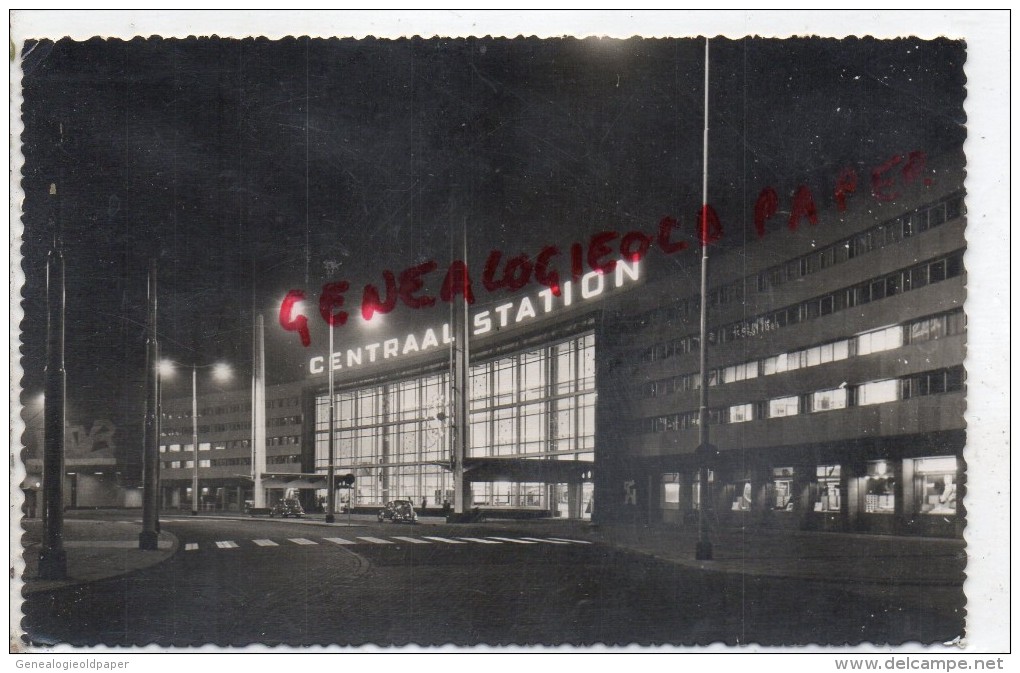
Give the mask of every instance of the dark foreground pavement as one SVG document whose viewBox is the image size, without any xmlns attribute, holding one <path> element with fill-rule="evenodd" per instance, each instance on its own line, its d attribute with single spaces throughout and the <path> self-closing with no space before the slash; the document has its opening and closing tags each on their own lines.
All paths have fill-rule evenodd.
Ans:
<svg viewBox="0 0 1020 673">
<path fill-rule="evenodd" d="M 728 531 L 715 533 L 716 558 L 708 563 L 693 560 L 693 541 L 676 529 L 638 526 L 601 526 L 555 520 L 454 525 L 427 518 L 418 526 L 379 525 L 369 517 L 353 517 L 353 529 L 343 519 L 331 526 L 313 518 L 287 521 L 245 518 L 168 516 L 162 528 L 180 538 L 179 552 L 167 562 L 97 582 L 29 594 L 23 625 L 34 643 L 183 646 L 200 644 L 383 645 L 670 644 L 686 645 L 759 643 L 769 645 L 944 642 L 964 633 L 963 542 L 870 536 Z M 424 542 L 422 536 L 568 538 L 593 544 L 497 544 Z M 389 540 L 383 544 L 336 545 L 327 541 L 335 537 Z M 136 513 L 100 513 L 108 521 L 81 530 L 104 531 L 117 516 L 129 521 Z M 236 540 L 236 547 L 220 548 L 222 540 Z"/>
</svg>

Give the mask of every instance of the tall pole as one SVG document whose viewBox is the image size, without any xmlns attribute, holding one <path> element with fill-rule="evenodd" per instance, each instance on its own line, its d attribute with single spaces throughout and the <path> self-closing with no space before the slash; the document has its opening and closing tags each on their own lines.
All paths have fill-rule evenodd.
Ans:
<svg viewBox="0 0 1020 673">
<path fill-rule="evenodd" d="M 327 495 L 327 500 L 325 521 L 332 524 L 335 520 L 335 496 L 336 492 L 335 477 L 335 414 L 333 358 L 334 346 L 334 327 L 332 321 L 329 321 L 329 350 L 327 360 L 329 408 L 328 413 L 329 432 L 328 437 Z M 352 507 L 353 503 L 348 503 L 348 510 Z"/>
<path fill-rule="evenodd" d="M 45 376 L 43 474 L 43 537 L 39 561 L 39 576 L 43 579 L 65 579 L 67 570 L 66 554 L 63 544 L 63 497 L 66 376 L 64 366 L 64 263 L 59 243 L 55 243 L 47 259 L 47 362 Z"/>
<path fill-rule="evenodd" d="M 197 515 L 199 510 L 199 497 L 198 493 L 199 475 L 198 417 L 197 410 L 197 365 L 193 364 L 192 371 L 192 430 L 193 452 L 192 493 L 192 505 L 191 512 L 192 516 Z"/>
<path fill-rule="evenodd" d="M 465 471 L 464 462 L 469 452 L 469 429 L 468 425 L 469 403 L 468 399 L 470 358 L 469 349 L 469 333 L 468 304 L 466 296 L 463 292 L 458 304 L 454 303 L 455 332 L 454 403 L 454 467 L 453 471 L 454 487 L 454 514 L 464 514 L 471 504 L 466 502 L 471 496 L 465 479 Z M 462 233 L 463 259 L 467 263 L 466 222 Z"/>
<path fill-rule="evenodd" d="M 263 475 L 266 469 L 266 417 L 264 323 L 263 317 L 260 313 L 256 318 L 254 339 L 253 406 L 253 431 L 252 446 L 254 489 L 253 498 L 256 509 L 266 507 L 264 490 L 262 484 Z"/>
<path fill-rule="evenodd" d="M 158 425 L 157 412 L 159 392 L 159 380 L 157 328 L 157 263 L 153 259 L 150 264 L 148 283 L 148 309 L 145 374 L 146 389 L 145 415 L 143 433 L 143 528 L 139 536 L 139 548 L 143 550 L 158 550 L 157 516 L 158 502 Z"/>
<path fill-rule="evenodd" d="M 708 122 L 709 100 L 709 41 L 706 37 L 705 45 L 704 92 L 703 169 L 703 201 L 700 219 L 700 235 L 702 246 L 700 288 L 700 324 L 699 355 L 700 377 L 699 422 L 699 444 L 696 451 L 699 471 L 699 500 L 698 519 L 699 537 L 696 548 L 696 560 L 709 560 L 713 558 L 712 544 L 709 535 L 709 519 L 706 512 L 708 501 L 708 462 L 713 452 L 709 443 L 707 348 L 707 290 L 708 268 L 708 239 L 707 235 L 708 217 L 708 150 L 709 128 Z"/>
</svg>

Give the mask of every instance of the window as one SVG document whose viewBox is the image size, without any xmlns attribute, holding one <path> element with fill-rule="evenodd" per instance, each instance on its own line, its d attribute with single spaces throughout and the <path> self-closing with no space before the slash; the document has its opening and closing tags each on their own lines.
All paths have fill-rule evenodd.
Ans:
<svg viewBox="0 0 1020 673">
<path fill-rule="evenodd" d="M 857 390 L 857 406 L 865 406 L 895 401 L 898 399 L 899 382 L 893 378 L 888 380 L 871 382 L 860 385 Z"/>
<path fill-rule="evenodd" d="M 812 412 L 819 412 L 840 409 L 847 407 L 847 396 L 845 387 L 814 392 L 811 401 L 811 408 Z"/>
<path fill-rule="evenodd" d="M 913 477 L 914 511 L 919 514 L 937 516 L 952 516 L 956 514 L 957 492 L 957 458 L 952 456 L 913 459 Z"/>
<path fill-rule="evenodd" d="M 753 419 L 752 410 L 753 405 L 749 403 L 729 407 L 729 423 L 739 423 L 749 421 Z"/>
<path fill-rule="evenodd" d="M 788 397 L 777 398 L 769 401 L 769 417 L 772 418 L 797 415 L 798 411 L 798 400 L 797 396 L 790 396 Z"/>
<path fill-rule="evenodd" d="M 893 514 L 895 510 L 895 500 L 896 480 L 891 465 L 886 461 L 880 460 L 867 463 L 867 471 L 864 480 L 864 495 L 865 503 L 864 512 L 870 514 Z"/>
<path fill-rule="evenodd" d="M 790 467 L 773 468 L 773 496 L 772 501 L 773 509 L 783 511 L 793 511 L 795 508 L 795 502 L 793 491 L 793 483 L 794 469 Z"/>
<path fill-rule="evenodd" d="M 679 509 L 680 497 L 680 477 L 679 473 L 663 473 L 661 480 L 662 485 L 661 496 L 662 509 Z"/>
<path fill-rule="evenodd" d="M 814 511 L 823 512 L 837 512 L 841 511 L 840 475 L 841 471 L 840 465 L 818 465 L 816 469 L 816 496 L 814 500 Z"/>
<path fill-rule="evenodd" d="M 897 348 L 903 345 L 903 328 L 897 325 L 861 334 L 857 336 L 857 355 L 865 355 Z"/>
</svg>

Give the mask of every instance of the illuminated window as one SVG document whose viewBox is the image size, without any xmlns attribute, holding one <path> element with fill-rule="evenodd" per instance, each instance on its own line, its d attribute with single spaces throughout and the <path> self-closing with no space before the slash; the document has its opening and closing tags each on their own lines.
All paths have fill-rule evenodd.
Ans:
<svg viewBox="0 0 1020 673">
<path fill-rule="evenodd" d="M 840 479 L 841 469 L 840 465 L 817 465 L 816 470 L 816 495 L 814 501 L 814 511 L 823 512 L 841 512 L 841 502 Z"/>
<path fill-rule="evenodd" d="M 892 465 L 887 461 L 882 460 L 868 462 L 864 487 L 865 513 L 874 514 L 893 514 L 895 510 L 895 492 L 896 480 Z"/>
<path fill-rule="evenodd" d="M 793 485 L 794 469 L 790 467 L 773 468 L 773 478 L 772 482 L 773 489 L 772 506 L 774 510 L 789 511 L 793 511 L 796 503 L 793 491 Z"/>
<path fill-rule="evenodd" d="M 860 385 L 857 390 L 857 406 L 864 406 L 896 401 L 899 397 L 898 393 L 900 386 L 900 382 L 894 379 L 889 380 L 870 382 Z"/>
<path fill-rule="evenodd" d="M 937 516 L 954 516 L 957 511 L 957 459 L 953 456 L 921 458 L 913 460 L 914 481 L 913 485 L 914 499 L 914 511 L 919 514 Z"/>
<path fill-rule="evenodd" d="M 797 415 L 798 411 L 798 396 L 790 396 L 788 397 L 777 398 L 769 401 L 769 417 L 773 418 Z"/>
<path fill-rule="evenodd" d="M 865 355 L 897 348 L 903 345 L 903 328 L 900 326 L 893 326 L 857 335 L 857 355 Z"/>
<path fill-rule="evenodd" d="M 748 403 L 729 407 L 729 423 L 739 423 L 749 421 L 753 419 L 752 404 Z"/>
<path fill-rule="evenodd" d="M 841 409 L 847 407 L 847 395 L 845 387 L 814 392 L 812 398 L 812 412 L 817 412 Z"/>
</svg>

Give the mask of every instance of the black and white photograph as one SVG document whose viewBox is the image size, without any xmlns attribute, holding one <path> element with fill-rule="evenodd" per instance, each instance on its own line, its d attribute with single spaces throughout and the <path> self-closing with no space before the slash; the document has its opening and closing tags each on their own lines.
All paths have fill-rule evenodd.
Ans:
<svg viewBox="0 0 1020 673">
<path fill-rule="evenodd" d="M 991 299 L 1008 315 L 1008 281 L 976 300 L 975 281 L 991 265 L 970 246 L 1009 247 L 1005 222 L 989 230 L 970 163 L 972 43 L 962 33 L 825 34 L 690 30 L 679 11 L 661 33 L 418 32 L 411 12 L 399 35 L 365 32 L 249 33 L 28 34 L 12 43 L 12 131 L 11 330 L 11 653 L 262 648 L 357 652 L 370 648 L 491 652 L 548 648 L 737 652 L 799 649 L 966 655 L 984 545 L 970 500 L 995 495 L 1009 515 L 1008 421 L 980 437 L 980 459 L 1000 465 L 994 483 L 975 459 L 974 415 L 1007 419 L 1008 383 L 989 396 L 989 372 L 971 365 L 981 302 Z"/>
</svg>

